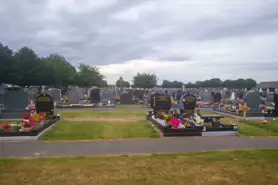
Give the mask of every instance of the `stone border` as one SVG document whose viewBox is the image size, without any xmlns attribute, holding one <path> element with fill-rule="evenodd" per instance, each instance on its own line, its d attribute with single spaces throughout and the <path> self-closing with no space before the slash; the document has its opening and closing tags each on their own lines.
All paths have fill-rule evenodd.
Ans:
<svg viewBox="0 0 278 185">
<path fill-rule="evenodd" d="M 53 127 L 61 120 L 57 120 L 56 122 L 51 125 L 47 128 L 45 129 L 36 136 L 16 136 L 12 137 L 14 136 L 8 137 L 0 137 L 0 141 L 30 141 L 39 140 L 40 138 L 41 137 L 48 131 L 52 129 L 52 127 Z"/>
<path fill-rule="evenodd" d="M 238 132 L 236 131 L 209 131 L 205 132 L 202 132 L 202 136 L 237 136 Z"/>
<path fill-rule="evenodd" d="M 222 112 L 215 110 L 213 110 L 213 112 L 224 115 L 236 118 L 242 120 L 244 119 L 242 116 L 238 116 L 231 114 Z M 260 117 L 248 117 L 245 119 L 249 120 L 263 120 L 268 119 L 266 117 L 262 116 Z"/>
</svg>

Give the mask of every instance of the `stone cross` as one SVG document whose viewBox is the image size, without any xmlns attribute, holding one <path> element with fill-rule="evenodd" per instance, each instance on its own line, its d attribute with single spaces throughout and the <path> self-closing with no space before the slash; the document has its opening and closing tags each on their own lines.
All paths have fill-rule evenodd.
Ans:
<svg viewBox="0 0 278 185">
<path fill-rule="evenodd" d="M 244 118 L 244 120 L 246 120 L 247 112 L 251 109 L 246 105 L 248 104 L 244 103 L 244 106 L 240 106 L 240 110 L 244 111 L 243 112 Z"/>
</svg>

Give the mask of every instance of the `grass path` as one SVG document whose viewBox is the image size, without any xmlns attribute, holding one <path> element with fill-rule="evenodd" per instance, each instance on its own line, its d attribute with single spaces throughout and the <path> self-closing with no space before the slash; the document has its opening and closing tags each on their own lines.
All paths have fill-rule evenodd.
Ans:
<svg viewBox="0 0 278 185">
<path fill-rule="evenodd" d="M 185 185 L 189 184 L 194 185 L 244 185 L 264 185 L 268 184 L 275 185 L 278 181 L 278 150 L 255 150 L 251 151 L 230 151 L 183 154 L 163 155 L 141 156 L 102 157 L 95 157 L 87 158 L 83 157 L 63 158 L 18 159 L 3 159 L 0 163 L 2 185 L 45 185 L 49 184 L 70 185 L 84 185 L 91 184 L 104 185 L 108 184 L 119 185 L 141 185 L 145 184 L 160 185 Z"/>
</svg>

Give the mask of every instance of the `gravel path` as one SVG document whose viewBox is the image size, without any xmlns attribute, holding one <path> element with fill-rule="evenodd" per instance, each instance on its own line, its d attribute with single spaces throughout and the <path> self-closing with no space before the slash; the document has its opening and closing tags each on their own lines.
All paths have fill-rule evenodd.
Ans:
<svg viewBox="0 0 278 185">
<path fill-rule="evenodd" d="M 101 140 L 97 141 L 61 142 L 28 141 L 24 142 L 14 142 L 2 141 L 0 145 L 0 158 L 21 157 L 44 157 L 67 156 L 82 156 L 105 155 L 141 154 L 164 153 L 200 152 L 205 151 L 230 150 L 255 149 L 278 149 L 278 138 L 261 138 L 239 137 L 181 137 L 177 138 L 144 139 L 130 140 Z"/>
</svg>

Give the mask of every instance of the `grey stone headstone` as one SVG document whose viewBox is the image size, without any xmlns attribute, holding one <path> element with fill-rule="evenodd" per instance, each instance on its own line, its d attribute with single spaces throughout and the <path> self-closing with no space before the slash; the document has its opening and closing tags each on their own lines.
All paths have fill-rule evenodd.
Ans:
<svg viewBox="0 0 278 185">
<path fill-rule="evenodd" d="M 112 91 L 106 90 L 102 92 L 101 93 L 101 101 L 108 101 L 112 98 L 113 94 Z"/>
<path fill-rule="evenodd" d="M 37 87 L 33 87 L 28 89 L 28 93 L 29 101 L 33 101 L 34 102 L 36 98 L 39 94 L 39 89 Z"/>
<path fill-rule="evenodd" d="M 5 93 L 5 86 L 2 82 L 2 84 L 0 84 L 0 95 L 4 95 Z"/>
<path fill-rule="evenodd" d="M 205 93 L 204 91 L 202 95 L 201 98 L 202 96 L 202 101 L 205 102 L 211 102 L 212 101 L 212 97 L 211 92 L 207 91 L 205 91 Z"/>
<path fill-rule="evenodd" d="M 77 91 L 69 91 L 68 96 L 68 103 L 71 104 L 78 104 L 79 102 L 79 95 Z"/>
<path fill-rule="evenodd" d="M 20 91 L 6 91 L 2 98 L 2 102 L 4 105 L 5 109 L 25 109 L 26 107 L 29 103 L 28 96 L 28 92 L 23 90 L 18 90 Z"/>
<path fill-rule="evenodd" d="M 62 98 L 61 94 L 61 90 L 56 88 L 51 89 L 49 91 L 51 96 L 53 96 L 54 100 L 55 103 L 56 101 L 56 104 L 61 104 L 62 100 L 61 102 L 61 96 Z"/>
<path fill-rule="evenodd" d="M 79 98 L 84 98 L 84 96 L 86 93 L 85 94 L 85 89 L 83 88 L 78 88 L 74 90 L 76 91 Z"/>
<path fill-rule="evenodd" d="M 266 98 L 266 101 L 269 102 L 274 102 L 274 94 L 268 94 Z"/>
<path fill-rule="evenodd" d="M 249 113 L 250 112 L 260 112 L 260 107 L 259 109 L 260 103 L 260 93 L 257 91 L 253 92 L 249 92 L 246 96 L 246 101 L 247 105 L 250 109 Z"/>
</svg>

